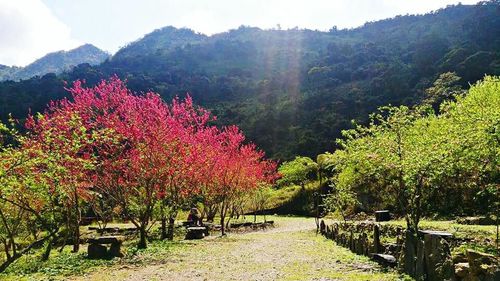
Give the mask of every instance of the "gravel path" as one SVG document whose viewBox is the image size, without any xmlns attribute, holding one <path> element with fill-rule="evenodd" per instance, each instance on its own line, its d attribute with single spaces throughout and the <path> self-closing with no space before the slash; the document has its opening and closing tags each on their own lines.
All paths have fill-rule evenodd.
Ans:
<svg viewBox="0 0 500 281">
<path fill-rule="evenodd" d="M 240 234 L 231 234 L 227 237 L 222 238 L 213 236 L 200 241 L 184 241 L 187 245 L 179 251 L 175 251 L 156 262 L 144 265 L 126 265 L 103 268 L 83 276 L 78 277 L 72 280 L 128 280 L 132 281 L 143 280 L 300 280 L 396 280 L 398 276 L 391 272 L 381 272 L 380 268 L 365 257 L 355 255 L 314 233 L 315 225 L 313 219 L 295 218 L 279 218 L 276 222 L 276 227 L 265 231 Z"/>
</svg>

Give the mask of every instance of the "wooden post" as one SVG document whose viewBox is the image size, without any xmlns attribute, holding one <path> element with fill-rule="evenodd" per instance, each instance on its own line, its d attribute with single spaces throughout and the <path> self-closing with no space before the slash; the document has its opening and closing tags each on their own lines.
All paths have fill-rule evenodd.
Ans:
<svg viewBox="0 0 500 281">
<path fill-rule="evenodd" d="M 380 253 L 381 249 L 380 240 L 380 232 L 379 225 L 377 224 L 375 224 L 373 228 L 373 237 L 374 253 Z"/>
</svg>

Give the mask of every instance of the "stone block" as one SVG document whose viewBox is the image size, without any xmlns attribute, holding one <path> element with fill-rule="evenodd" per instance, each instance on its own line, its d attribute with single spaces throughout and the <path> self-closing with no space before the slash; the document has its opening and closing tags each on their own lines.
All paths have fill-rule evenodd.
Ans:
<svg viewBox="0 0 500 281">
<path fill-rule="evenodd" d="M 384 266 L 388 266 L 392 267 L 396 266 L 397 262 L 395 257 L 391 255 L 381 254 L 374 254 L 372 257 L 373 260 L 380 264 Z"/>
<path fill-rule="evenodd" d="M 377 222 L 388 221 L 391 219 L 390 214 L 388 210 L 380 210 L 375 212 L 375 219 Z"/>
<path fill-rule="evenodd" d="M 373 228 L 373 252 L 375 253 L 379 253 L 381 252 L 380 235 L 380 229 L 378 224 L 375 224 Z"/>
<path fill-rule="evenodd" d="M 122 257 L 124 256 L 122 252 L 121 251 L 121 243 L 112 243 L 110 247 L 109 252 L 108 252 L 111 257 Z"/>
<path fill-rule="evenodd" d="M 189 227 L 188 226 L 187 231 L 185 238 L 187 240 L 199 239 L 203 239 L 205 236 L 206 228 L 204 227 Z"/>
<path fill-rule="evenodd" d="M 121 243 L 124 241 L 124 237 L 122 236 L 100 236 L 102 237 L 90 238 L 87 241 L 87 242 L 93 244 L 112 244 Z"/>
<path fill-rule="evenodd" d="M 436 234 L 434 233 L 428 233 L 424 235 L 424 248 L 426 274 L 427 278 L 426 280 L 431 281 L 452 280 L 454 277 L 455 270 L 451 256 L 450 248 L 449 244 L 444 238 L 449 238 L 448 234 L 443 236 L 441 233 Z"/>
<path fill-rule="evenodd" d="M 469 270 L 470 274 L 479 280 L 500 280 L 500 259 L 492 255 L 487 254 L 472 250 L 467 250 L 467 256 L 469 264 Z"/>
<path fill-rule="evenodd" d="M 107 247 L 103 245 L 97 244 L 89 244 L 88 247 L 88 258 L 93 259 L 104 259 L 108 257 Z"/>
<path fill-rule="evenodd" d="M 455 264 L 455 276 L 459 278 L 459 279 L 463 279 L 468 276 L 469 272 L 469 265 L 466 261 L 465 263 L 459 263 Z"/>
</svg>

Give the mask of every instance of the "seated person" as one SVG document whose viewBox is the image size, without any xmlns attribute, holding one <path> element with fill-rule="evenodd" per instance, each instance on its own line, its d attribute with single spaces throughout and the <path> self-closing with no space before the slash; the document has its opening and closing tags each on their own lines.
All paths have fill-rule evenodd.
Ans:
<svg viewBox="0 0 500 281">
<path fill-rule="evenodd" d="M 188 216 L 187 220 L 191 226 L 197 226 L 201 225 L 201 215 L 197 208 L 191 208 L 190 212 Z"/>
</svg>

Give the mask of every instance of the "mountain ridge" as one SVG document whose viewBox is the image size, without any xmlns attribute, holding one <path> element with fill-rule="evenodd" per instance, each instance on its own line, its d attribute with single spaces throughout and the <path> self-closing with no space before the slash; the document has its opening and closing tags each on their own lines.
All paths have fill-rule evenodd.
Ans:
<svg viewBox="0 0 500 281">
<path fill-rule="evenodd" d="M 327 32 L 304 29 L 270 30 L 244 26 L 208 37 L 190 30 L 165 27 L 154 31 L 124 47 L 108 60 L 96 66 L 83 64 L 57 76 L 35 78 L 15 83 L 0 83 L 0 118 L 5 119 L 9 111 L 17 118 L 24 118 L 30 107 L 33 112 L 42 111 L 47 101 L 69 96 L 63 89 L 64 81 L 83 79 L 90 85 L 114 75 L 126 80 L 129 87 L 137 92 L 156 91 L 167 103 L 174 97 L 189 93 L 197 103 L 209 109 L 218 116 L 218 125 L 238 124 L 247 136 L 274 159 L 289 159 L 296 155 L 313 156 L 335 148 L 335 139 L 341 137 L 341 130 L 352 127 L 351 119 L 361 123 L 368 121 L 368 115 L 383 105 L 417 104 L 424 98 L 424 92 L 441 73 L 451 71 L 462 77 L 459 83 L 464 88 L 487 74 L 500 75 L 500 1 L 489 1 L 475 5 L 456 5 L 423 15 L 407 15 L 369 23 L 354 29 L 332 29 Z"/>
<path fill-rule="evenodd" d="M 63 50 L 49 53 L 31 63 L 25 67 L 5 66 L 0 67 L 0 81 L 7 80 L 12 80 L 16 81 L 24 79 L 28 79 L 35 76 L 42 76 L 49 73 L 59 74 L 70 69 L 78 64 L 87 63 L 91 65 L 96 65 L 101 63 L 111 55 L 88 43 L 67 51 Z"/>
</svg>

